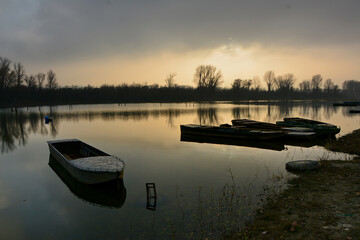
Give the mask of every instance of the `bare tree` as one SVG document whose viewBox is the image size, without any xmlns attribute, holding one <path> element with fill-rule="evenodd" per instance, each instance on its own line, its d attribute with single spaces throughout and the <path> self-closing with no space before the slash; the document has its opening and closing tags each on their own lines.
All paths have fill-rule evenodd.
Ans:
<svg viewBox="0 0 360 240">
<path fill-rule="evenodd" d="M 245 89 L 250 90 L 250 88 L 252 84 L 252 80 L 250 79 L 245 80 L 243 81 L 243 85 Z"/>
<path fill-rule="evenodd" d="M 59 86 L 58 85 L 55 72 L 52 72 L 54 71 L 50 69 L 47 74 L 47 85 L 46 85 L 48 89 L 53 90 L 51 89 L 55 89 Z"/>
<path fill-rule="evenodd" d="M 174 79 L 176 75 L 176 73 L 170 73 L 166 76 L 165 81 L 166 85 L 169 89 L 170 88 L 174 87 L 175 83 L 175 80 Z"/>
<path fill-rule="evenodd" d="M 309 93 L 311 90 L 311 84 L 310 80 L 306 80 L 302 81 L 299 85 L 300 91 L 307 93 Z"/>
<path fill-rule="evenodd" d="M 333 89 L 335 85 L 332 81 L 331 79 L 326 79 L 324 83 L 324 88 L 325 92 L 329 93 Z"/>
<path fill-rule="evenodd" d="M 218 87 L 223 83 L 222 78 L 222 74 L 220 70 L 217 70 L 217 68 L 211 65 L 201 65 L 197 67 L 195 72 L 193 81 L 196 83 L 198 88 L 207 88 L 215 90 Z"/>
<path fill-rule="evenodd" d="M 24 81 L 26 76 L 25 71 L 25 70 L 24 66 L 20 63 L 14 63 L 14 69 L 16 82 L 16 86 L 19 87 L 21 86 Z"/>
<path fill-rule="evenodd" d="M 267 71 L 264 75 L 264 77 L 263 77 L 266 84 L 269 92 L 271 91 L 275 83 L 276 78 L 275 75 L 274 71 Z"/>
<path fill-rule="evenodd" d="M 39 73 L 35 76 L 37 84 L 37 85 L 39 89 L 42 89 L 43 87 L 46 75 L 43 73 Z"/>
<path fill-rule="evenodd" d="M 354 98 L 358 98 L 358 97 L 360 94 L 360 81 L 354 80 L 347 80 L 343 82 L 343 90 L 346 94 L 349 97 Z"/>
<path fill-rule="evenodd" d="M 321 88 L 321 86 L 323 79 L 321 75 L 319 74 L 317 74 L 313 76 L 311 82 L 311 87 L 313 92 L 319 92 Z"/>
<path fill-rule="evenodd" d="M 11 62 L 8 58 L 4 58 L 0 57 L 0 89 L 7 88 L 13 85 L 15 80 L 15 75 L 14 71 L 11 71 L 10 66 Z"/>
<path fill-rule="evenodd" d="M 5 80 L 5 84 L 4 87 L 7 88 L 14 86 L 16 83 L 16 79 L 15 72 L 12 70 L 7 76 Z"/>
<path fill-rule="evenodd" d="M 31 76 L 26 76 L 24 80 L 27 86 L 27 87 L 31 88 L 35 88 L 36 86 L 36 80 L 34 75 L 29 75 Z"/>
<path fill-rule="evenodd" d="M 243 80 L 239 78 L 237 80 L 236 78 L 232 84 L 232 89 L 234 90 L 238 90 L 242 88 L 243 87 L 242 82 Z"/>
<path fill-rule="evenodd" d="M 284 91 L 285 90 L 287 91 L 292 90 L 296 80 L 293 74 L 289 73 L 281 76 L 278 76 L 275 81 L 275 84 L 278 90 Z"/>
</svg>

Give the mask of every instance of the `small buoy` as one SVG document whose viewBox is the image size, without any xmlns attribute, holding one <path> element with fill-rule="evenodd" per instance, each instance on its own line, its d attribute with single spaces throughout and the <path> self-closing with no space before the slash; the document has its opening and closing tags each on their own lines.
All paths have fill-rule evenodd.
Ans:
<svg viewBox="0 0 360 240">
<path fill-rule="evenodd" d="M 320 166 L 320 165 L 319 161 L 311 160 L 300 160 L 296 161 L 293 161 L 286 163 L 286 170 L 290 172 L 301 172 L 314 170 L 319 168 Z"/>
</svg>

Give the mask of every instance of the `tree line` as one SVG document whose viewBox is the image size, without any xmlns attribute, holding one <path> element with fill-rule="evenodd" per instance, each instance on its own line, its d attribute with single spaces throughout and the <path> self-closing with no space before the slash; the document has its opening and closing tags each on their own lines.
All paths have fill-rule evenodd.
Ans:
<svg viewBox="0 0 360 240">
<path fill-rule="evenodd" d="M 266 87 L 262 89 L 260 77 L 256 76 L 251 79 L 235 78 L 229 88 L 220 87 L 224 82 L 221 70 L 211 65 L 200 65 L 195 69 L 193 80 L 195 87 L 176 84 L 176 73 L 170 73 L 165 77 L 163 86 L 156 84 L 131 84 L 109 85 L 105 84 L 99 87 L 94 87 L 89 85 L 85 87 L 73 86 L 60 87 L 55 72 L 50 69 L 45 73 L 40 73 L 27 75 L 24 66 L 20 63 L 13 63 L 7 58 L 0 57 L 0 107 L 11 107 L 35 105 L 72 104 L 90 103 L 167 102 L 206 101 L 227 101 L 250 100 L 319 99 L 356 99 L 360 92 L 360 81 L 354 80 L 344 80 L 341 90 L 331 79 L 325 79 L 319 74 L 313 75 L 311 79 L 301 81 L 296 88 L 296 77 L 291 73 L 276 76 L 274 71 L 267 71 L 263 76 L 263 81 Z"/>
<path fill-rule="evenodd" d="M 56 75 L 54 71 L 50 69 L 46 74 L 42 73 L 27 75 L 26 74 L 24 66 L 20 63 L 14 63 L 11 69 L 11 61 L 7 58 L 0 57 L 0 89 L 19 88 L 23 87 L 43 89 L 43 88 L 52 89 L 56 89 L 58 86 Z"/>
</svg>

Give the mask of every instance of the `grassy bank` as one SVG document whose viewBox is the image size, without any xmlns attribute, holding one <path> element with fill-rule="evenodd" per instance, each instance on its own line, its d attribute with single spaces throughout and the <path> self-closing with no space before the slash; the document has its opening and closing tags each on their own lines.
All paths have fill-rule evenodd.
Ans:
<svg viewBox="0 0 360 240">
<path fill-rule="evenodd" d="M 270 199 L 264 207 L 259 210 L 254 222 L 243 231 L 233 238 L 236 239 L 346 239 L 351 240 L 360 238 L 360 157 L 350 161 L 321 161 L 321 167 L 318 171 L 299 174 L 297 178 L 289 180 L 289 188 L 280 194 Z M 355 154 L 359 154 L 360 150 L 360 130 L 357 130 L 352 133 L 329 143 L 326 147 L 330 150 Z"/>
<path fill-rule="evenodd" d="M 354 131 L 353 132 L 335 140 L 329 142 L 325 147 L 330 150 L 332 151 L 341 152 L 352 154 L 356 154 L 356 155 L 360 156 L 360 129 Z"/>
</svg>

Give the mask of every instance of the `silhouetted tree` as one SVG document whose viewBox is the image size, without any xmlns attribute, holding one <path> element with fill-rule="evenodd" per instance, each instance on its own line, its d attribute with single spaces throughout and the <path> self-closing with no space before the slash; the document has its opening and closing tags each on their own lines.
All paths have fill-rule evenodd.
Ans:
<svg viewBox="0 0 360 240">
<path fill-rule="evenodd" d="M 311 82 L 311 87 L 313 92 L 319 92 L 321 89 L 321 87 L 323 79 L 321 75 L 319 74 L 317 74 L 313 76 Z"/>
<path fill-rule="evenodd" d="M 217 68 L 211 65 L 201 65 L 196 68 L 196 70 L 194 76 L 194 81 L 197 85 L 198 88 L 206 88 L 214 90 L 218 87 L 223 83 L 222 78 L 222 74 L 220 70 L 217 71 Z"/>
<path fill-rule="evenodd" d="M 50 69 L 47 74 L 47 85 L 46 85 L 48 89 L 52 90 L 57 88 L 58 86 L 58 85 L 55 72 L 52 72 L 54 71 Z"/>
<path fill-rule="evenodd" d="M 268 71 L 264 74 L 264 78 L 263 76 L 265 82 L 267 86 L 268 91 L 269 93 L 272 89 L 275 83 L 276 77 L 274 71 Z"/>
<path fill-rule="evenodd" d="M 0 57 L 0 89 L 8 88 L 9 87 L 13 85 L 15 81 L 15 75 L 13 71 L 11 71 L 10 66 L 11 62 L 8 58 L 4 58 Z"/>
<path fill-rule="evenodd" d="M 37 84 L 37 85 L 39 89 L 42 89 L 43 87 L 46 75 L 43 73 L 39 73 L 35 76 Z"/>
<path fill-rule="evenodd" d="M 289 73 L 281 76 L 278 76 L 275 81 L 275 84 L 278 90 L 283 91 L 288 91 L 293 90 L 294 85 L 296 80 L 293 74 Z"/>
<path fill-rule="evenodd" d="M 31 88 L 35 88 L 36 86 L 36 80 L 34 75 L 29 75 L 31 76 L 26 76 L 24 79 L 27 86 L 27 87 Z"/>
<path fill-rule="evenodd" d="M 251 79 L 247 79 L 243 81 L 243 84 L 244 88 L 248 90 L 249 91 L 252 84 L 252 80 Z"/>
<path fill-rule="evenodd" d="M 24 66 L 20 63 L 15 63 L 14 66 L 14 70 L 16 82 L 16 86 L 19 87 L 21 86 L 24 81 L 26 77 L 25 70 Z"/>
<path fill-rule="evenodd" d="M 166 76 L 165 80 L 166 86 L 169 88 L 174 87 L 175 83 L 174 77 L 176 76 L 176 73 L 170 73 Z"/>
<path fill-rule="evenodd" d="M 242 82 L 243 81 L 239 78 L 237 79 L 235 79 L 231 86 L 232 86 L 232 89 L 235 90 L 239 90 L 243 87 Z"/>
<path fill-rule="evenodd" d="M 359 98 L 360 94 L 360 81 L 354 80 L 345 80 L 343 84 L 343 90 L 346 94 L 348 97 L 355 98 Z"/>
<path fill-rule="evenodd" d="M 338 90 L 338 85 L 335 85 L 331 79 L 326 79 L 324 83 L 324 91 L 328 94 L 332 94 L 337 92 Z"/>
<path fill-rule="evenodd" d="M 299 87 L 300 91 L 306 93 L 310 93 L 311 89 L 311 84 L 310 80 L 306 80 L 302 81 L 299 85 Z"/>
</svg>

